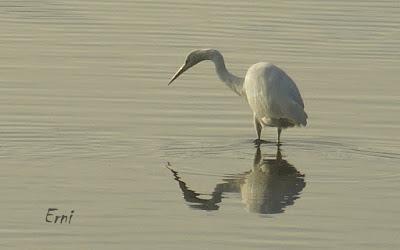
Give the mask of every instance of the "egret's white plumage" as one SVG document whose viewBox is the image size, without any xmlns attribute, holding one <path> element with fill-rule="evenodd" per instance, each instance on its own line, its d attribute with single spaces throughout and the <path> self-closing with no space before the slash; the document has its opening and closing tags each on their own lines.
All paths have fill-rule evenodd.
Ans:
<svg viewBox="0 0 400 250">
<path fill-rule="evenodd" d="M 281 129 L 301 125 L 306 126 L 308 117 L 304 109 L 304 104 L 298 88 L 292 79 L 280 68 L 270 63 L 261 62 L 253 65 L 248 69 L 245 78 L 238 77 L 230 73 L 226 68 L 222 54 L 218 50 L 212 49 L 201 49 L 190 52 L 185 62 L 169 82 L 169 85 L 181 74 L 191 67 L 204 60 L 210 60 L 214 62 L 217 74 L 222 81 L 237 94 L 246 98 L 248 103 L 254 114 L 254 122 L 259 142 L 260 139 L 262 126 L 278 127 L 278 144 L 280 140 Z"/>
</svg>

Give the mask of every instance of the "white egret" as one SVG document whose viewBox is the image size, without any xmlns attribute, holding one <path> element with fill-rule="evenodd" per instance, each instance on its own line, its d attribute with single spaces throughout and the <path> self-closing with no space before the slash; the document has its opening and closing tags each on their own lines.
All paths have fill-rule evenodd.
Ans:
<svg viewBox="0 0 400 250">
<path fill-rule="evenodd" d="M 256 142 L 260 143 L 261 131 L 264 126 L 277 127 L 278 133 L 278 144 L 280 144 L 280 136 L 282 129 L 301 125 L 306 126 L 308 117 L 304 109 L 304 104 L 298 88 L 292 79 L 280 68 L 270 63 L 261 62 L 253 65 L 248 69 L 245 78 L 238 77 L 230 73 L 226 68 L 222 54 L 217 49 L 199 49 L 189 53 L 185 62 L 172 78 L 168 85 L 169 85 L 180 75 L 187 70 L 203 60 L 210 60 L 214 62 L 218 77 L 232 90 L 237 94 L 246 98 L 254 116 L 254 123 L 257 134 L 257 138 Z"/>
</svg>

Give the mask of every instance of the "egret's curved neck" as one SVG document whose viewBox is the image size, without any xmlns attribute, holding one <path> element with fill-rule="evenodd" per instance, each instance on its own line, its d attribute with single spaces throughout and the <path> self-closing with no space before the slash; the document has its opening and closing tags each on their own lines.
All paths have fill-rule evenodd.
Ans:
<svg viewBox="0 0 400 250">
<path fill-rule="evenodd" d="M 213 61 L 215 65 L 216 71 L 217 74 L 221 81 L 222 81 L 237 94 L 240 96 L 244 95 L 243 85 L 244 81 L 244 78 L 238 77 L 230 73 L 226 68 L 222 54 L 219 51 L 215 50 L 210 50 L 209 52 L 210 54 L 209 59 Z"/>
</svg>

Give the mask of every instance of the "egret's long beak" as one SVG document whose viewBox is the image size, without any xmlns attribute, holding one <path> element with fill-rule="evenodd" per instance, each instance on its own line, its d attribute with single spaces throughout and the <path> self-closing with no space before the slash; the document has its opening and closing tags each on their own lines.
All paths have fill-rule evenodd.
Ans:
<svg viewBox="0 0 400 250">
<path fill-rule="evenodd" d="M 173 76 L 168 84 L 169 85 L 177 78 L 189 68 L 191 67 L 187 66 L 187 64 L 183 64 L 185 65 L 182 65 L 180 69 L 176 72 L 174 76 Z"/>
</svg>

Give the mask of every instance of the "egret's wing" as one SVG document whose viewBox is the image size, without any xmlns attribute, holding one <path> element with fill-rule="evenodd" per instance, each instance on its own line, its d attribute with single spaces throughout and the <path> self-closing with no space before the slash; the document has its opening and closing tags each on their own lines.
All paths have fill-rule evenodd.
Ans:
<svg viewBox="0 0 400 250">
<path fill-rule="evenodd" d="M 303 108 L 304 108 L 304 103 L 303 101 L 300 93 L 297 86 L 293 80 L 282 70 L 278 67 L 272 64 L 269 68 L 268 72 L 271 77 L 269 78 L 270 82 L 271 85 L 276 86 L 277 86 L 279 93 L 279 95 L 283 98 L 285 98 L 281 100 L 291 100 L 295 102 Z"/>
<path fill-rule="evenodd" d="M 265 117 L 275 119 L 285 118 L 290 120 L 297 124 L 306 125 L 307 114 L 304 111 L 304 104 L 298 89 L 296 85 L 290 77 L 281 69 L 271 64 L 263 63 L 259 63 L 252 66 L 246 76 L 246 92 L 249 104 L 258 117 L 261 118 Z"/>
<path fill-rule="evenodd" d="M 306 124 L 307 115 L 304 111 L 304 104 L 302 98 L 298 89 L 294 82 L 284 71 L 277 67 L 272 65 L 267 68 L 264 75 L 267 94 L 267 102 L 270 107 L 272 113 L 277 115 L 277 118 L 286 118 L 295 122 L 301 124 L 305 126 Z"/>
</svg>

